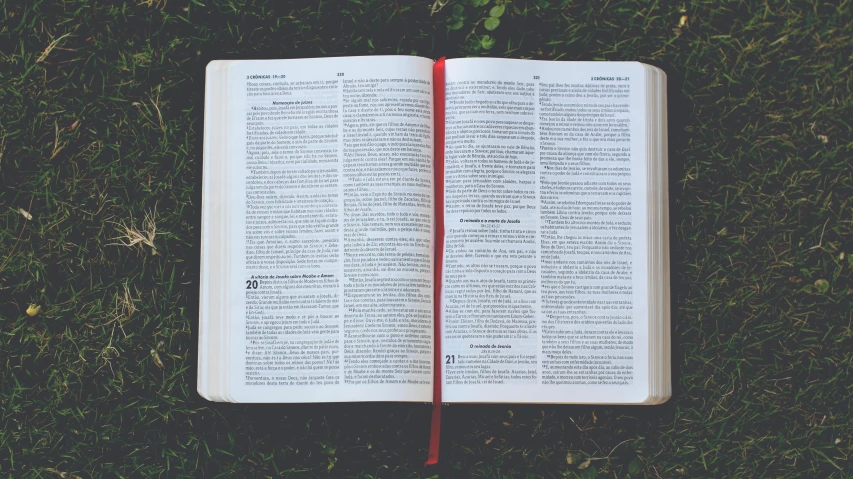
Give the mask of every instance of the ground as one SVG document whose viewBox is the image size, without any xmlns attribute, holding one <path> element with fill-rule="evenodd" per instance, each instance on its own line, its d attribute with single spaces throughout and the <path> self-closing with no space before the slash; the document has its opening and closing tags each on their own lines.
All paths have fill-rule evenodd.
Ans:
<svg viewBox="0 0 853 479">
<path fill-rule="evenodd" d="M 0 464 L 2 477 L 509 477 L 691 478 L 698 477 L 839 478 L 853 476 L 853 281 L 853 173 L 851 169 L 853 94 L 853 16 L 848 2 L 765 1 L 601 2 L 514 1 L 492 0 L 432 2 L 258 2 L 189 0 L 104 2 L 0 1 Z M 663 67 L 669 79 L 673 285 L 674 399 L 660 407 L 454 406 L 446 408 L 442 465 L 424 470 L 430 406 L 421 404 L 239 405 L 206 403 L 195 392 L 203 89 L 205 63 L 217 58 L 282 58 L 369 54 L 416 54 L 429 57 L 496 56 L 558 60 L 637 60 Z"/>
</svg>

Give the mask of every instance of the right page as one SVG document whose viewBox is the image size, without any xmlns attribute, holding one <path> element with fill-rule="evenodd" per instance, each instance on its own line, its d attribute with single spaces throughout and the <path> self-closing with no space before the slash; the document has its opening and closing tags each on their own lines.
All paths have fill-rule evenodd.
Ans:
<svg viewBox="0 0 853 479">
<path fill-rule="evenodd" d="M 462 59 L 446 61 L 445 231 L 441 329 L 443 402 L 640 403 L 649 398 L 649 357 L 647 204 L 646 67 L 634 62 L 555 62 L 500 59 Z"/>
</svg>

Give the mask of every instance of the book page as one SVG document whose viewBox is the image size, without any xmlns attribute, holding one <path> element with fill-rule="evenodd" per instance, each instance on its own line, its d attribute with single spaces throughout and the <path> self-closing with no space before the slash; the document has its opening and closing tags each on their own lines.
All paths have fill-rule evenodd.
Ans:
<svg viewBox="0 0 853 479">
<path fill-rule="evenodd" d="M 593 62 L 554 62 L 493 59 L 459 59 L 446 62 L 445 237 L 441 324 L 442 334 L 443 402 L 624 403 L 641 402 L 649 395 L 646 231 L 644 69 L 639 63 Z"/>
<path fill-rule="evenodd" d="M 228 225 L 231 256 L 229 278 L 230 335 L 228 341 L 231 399 L 247 402 L 431 401 L 432 390 L 433 324 L 433 144 L 432 59 L 390 56 L 234 62 L 228 69 L 229 135 Z"/>
</svg>

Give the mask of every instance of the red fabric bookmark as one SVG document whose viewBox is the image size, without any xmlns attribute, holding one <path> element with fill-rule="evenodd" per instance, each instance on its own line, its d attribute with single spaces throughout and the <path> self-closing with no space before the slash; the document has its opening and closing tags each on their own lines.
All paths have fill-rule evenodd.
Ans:
<svg viewBox="0 0 853 479">
<path fill-rule="evenodd" d="M 435 142 L 434 159 L 435 223 L 436 221 L 434 287 L 434 354 L 433 405 L 430 432 L 430 437 L 428 458 L 425 465 L 433 465 L 438 463 L 440 438 L 442 391 L 441 342 L 440 321 L 444 239 L 444 172 L 445 128 L 445 58 L 443 57 L 435 61 L 433 73 L 434 105 L 434 138 Z"/>
</svg>

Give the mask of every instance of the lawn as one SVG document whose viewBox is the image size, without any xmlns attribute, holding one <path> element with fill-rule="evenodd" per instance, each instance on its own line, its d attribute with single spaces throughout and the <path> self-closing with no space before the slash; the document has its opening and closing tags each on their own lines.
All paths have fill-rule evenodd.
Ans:
<svg viewBox="0 0 853 479">
<path fill-rule="evenodd" d="M 848 2 L 632 1 L 511 1 L 497 21 L 487 19 L 499 0 L 452 2 L 256 2 L 183 0 L 104 2 L 0 0 L 0 476 L 21 478 L 180 477 L 375 477 L 834 478 L 853 477 L 853 131 L 853 12 Z M 416 54 L 429 57 L 490 56 L 560 60 L 637 60 L 663 67 L 669 79 L 673 285 L 674 399 L 660 407 L 454 406 L 446 408 L 441 466 L 424 470 L 430 406 L 421 404 L 239 405 L 206 403 L 195 392 L 204 73 L 207 61 L 224 58 L 282 58 L 371 54 Z M 153 232 L 155 248 L 128 244 L 127 228 Z M 25 313 L 31 304 L 41 307 L 34 317 Z"/>
</svg>

